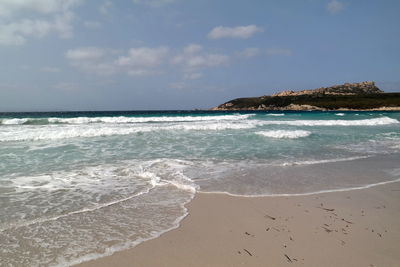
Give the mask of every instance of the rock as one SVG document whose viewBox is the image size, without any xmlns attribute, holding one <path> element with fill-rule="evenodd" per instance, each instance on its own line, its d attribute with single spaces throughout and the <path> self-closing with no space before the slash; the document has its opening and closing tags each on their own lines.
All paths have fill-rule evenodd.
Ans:
<svg viewBox="0 0 400 267">
<path fill-rule="evenodd" d="M 319 110 L 323 111 L 326 110 L 326 109 L 310 105 L 301 105 L 295 104 L 291 104 L 282 108 L 284 110 Z"/>
<path fill-rule="evenodd" d="M 311 95 L 347 95 L 366 94 L 370 94 L 383 93 L 383 91 L 376 87 L 374 81 L 364 81 L 366 82 L 354 83 L 346 83 L 342 85 L 336 85 L 329 87 L 323 87 L 315 89 L 310 90 L 294 91 L 283 91 L 279 93 L 274 94 L 271 96 L 288 96 Z"/>
</svg>

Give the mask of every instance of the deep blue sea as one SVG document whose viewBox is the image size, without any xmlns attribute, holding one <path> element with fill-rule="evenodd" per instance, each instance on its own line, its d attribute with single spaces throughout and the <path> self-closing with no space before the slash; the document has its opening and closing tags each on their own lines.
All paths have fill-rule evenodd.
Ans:
<svg viewBox="0 0 400 267">
<path fill-rule="evenodd" d="M 132 112 L 61 112 L 39 113 L 0 113 L 0 266 L 66 266 L 110 254 L 116 251 L 129 248 L 179 226 L 179 222 L 188 214 L 184 206 L 198 192 L 218 192 L 242 196 L 267 196 L 312 194 L 323 192 L 359 189 L 400 180 L 400 112 L 224 112 L 190 111 L 136 111 Z"/>
</svg>

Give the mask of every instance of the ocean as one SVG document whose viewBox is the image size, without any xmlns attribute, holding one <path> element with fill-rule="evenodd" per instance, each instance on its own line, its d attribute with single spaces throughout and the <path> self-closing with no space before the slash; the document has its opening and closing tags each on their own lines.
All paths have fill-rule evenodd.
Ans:
<svg viewBox="0 0 400 267">
<path fill-rule="evenodd" d="M 360 189 L 400 180 L 400 112 L 269 112 L 263 111 L 241 112 L 193 111 L 136 111 L 132 112 L 60 112 L 38 113 L 0 113 L 0 266 L 66 266 L 108 255 L 156 237 L 165 232 L 178 227 L 180 222 L 188 213 L 184 205 L 191 201 L 197 192 L 216 192 L 240 196 L 291 196 Z"/>
</svg>

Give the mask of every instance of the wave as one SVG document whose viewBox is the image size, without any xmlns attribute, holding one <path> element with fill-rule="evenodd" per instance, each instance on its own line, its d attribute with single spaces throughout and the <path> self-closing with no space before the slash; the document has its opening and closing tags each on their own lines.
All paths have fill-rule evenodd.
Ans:
<svg viewBox="0 0 400 267">
<path fill-rule="evenodd" d="M 370 119 L 356 120 L 310 120 L 276 121 L 265 121 L 259 123 L 262 125 L 281 125 L 304 126 L 367 126 L 384 125 L 395 124 L 400 123 L 397 119 L 386 117 L 379 118 Z"/>
<path fill-rule="evenodd" d="M 369 156 L 355 156 L 357 157 L 338 158 L 334 159 L 316 160 L 297 161 L 291 162 L 286 162 L 279 165 L 282 166 L 286 166 L 305 165 L 311 165 L 318 164 L 331 163 L 348 161 L 352 161 L 360 159 L 365 159 L 371 157 Z"/>
<path fill-rule="evenodd" d="M 285 116 L 285 114 L 283 113 L 269 113 L 271 114 L 267 114 L 267 116 Z"/>
<path fill-rule="evenodd" d="M 248 119 L 250 117 L 255 115 L 253 114 L 239 114 L 235 115 L 222 115 L 200 116 L 169 116 L 147 117 L 126 117 L 122 116 L 116 117 L 87 117 L 65 118 L 59 118 L 55 117 L 49 118 L 21 118 L 1 119 L 0 124 L 7 125 L 21 125 L 54 124 L 80 124 L 101 123 L 118 124 L 135 123 L 158 122 L 185 122 L 208 121 L 224 121 L 228 120 L 231 121 Z"/>
<path fill-rule="evenodd" d="M 156 131 L 172 131 L 176 130 L 195 131 L 210 131 L 233 130 L 248 129 L 256 127 L 256 125 L 230 122 L 215 122 L 213 123 L 173 124 L 163 126 L 153 125 L 131 125 L 127 126 L 121 125 L 110 125 L 106 126 L 96 125 L 84 125 L 80 126 L 76 125 L 63 126 L 65 125 L 51 126 L 36 128 L 30 127 L 21 129 L 18 131 L 6 131 L 0 132 L 0 142 L 21 141 L 55 140 L 82 137 L 103 137 L 117 135 L 128 135 Z"/>
<path fill-rule="evenodd" d="M 205 194 L 223 194 L 231 196 L 240 197 L 254 198 L 259 197 L 285 197 L 306 196 L 323 194 L 327 193 L 344 192 L 367 189 L 378 186 L 395 183 L 400 182 L 400 178 L 397 179 L 391 180 L 390 180 L 358 186 L 341 188 L 315 191 L 308 192 L 302 193 L 279 193 L 273 194 L 275 193 L 267 194 L 256 194 L 252 195 L 242 194 L 236 194 L 225 191 L 201 191 L 201 190 L 198 192 Z"/>
<path fill-rule="evenodd" d="M 345 116 L 345 113 L 337 113 L 334 115 L 339 116 Z"/>
<path fill-rule="evenodd" d="M 51 140 L 55 140 L 71 138 L 82 137 L 96 137 L 116 135 L 126 135 L 149 131 L 152 129 L 140 127 L 142 128 L 101 128 L 96 127 L 90 128 L 79 128 L 75 127 L 71 128 L 61 127 L 55 128 L 43 128 L 37 129 L 31 128 L 16 132 L 0 132 L 0 142 L 21 141 L 30 141 Z"/>
<path fill-rule="evenodd" d="M 189 163 L 181 160 L 167 159 L 159 159 L 145 162 L 131 161 L 124 161 L 120 164 L 115 166 L 111 165 L 103 165 L 88 167 L 74 171 L 55 172 L 47 175 L 13 177 L 11 180 L 12 186 L 17 192 L 28 194 L 28 192 L 37 192 L 37 190 L 52 192 L 63 190 L 82 190 L 88 195 L 97 195 L 106 194 L 111 184 L 126 188 L 136 183 L 141 184 L 141 188 L 136 188 L 135 192 L 129 193 L 124 197 L 102 203 L 97 203 L 61 214 L 29 220 L 24 220 L 3 225 L 0 224 L 0 232 L 15 228 L 23 227 L 50 221 L 55 221 L 62 218 L 70 216 L 94 211 L 125 202 L 134 198 L 147 194 L 156 187 L 161 187 L 171 185 L 179 190 L 188 192 L 193 197 L 199 187 L 189 178 L 183 174 L 183 170 Z M 122 193 L 120 189 L 118 193 Z"/>
<path fill-rule="evenodd" d="M 276 138 L 280 139 L 284 138 L 285 139 L 294 139 L 304 137 L 311 135 L 311 132 L 302 130 L 296 130 L 292 131 L 286 130 L 273 130 L 271 131 L 264 131 L 256 132 L 256 134 L 272 138 Z"/>
<path fill-rule="evenodd" d="M 16 125 L 23 124 L 29 121 L 31 119 L 25 118 L 20 119 L 18 118 L 14 118 L 12 119 L 5 119 L 1 120 L 1 122 L 0 123 L 6 125 Z"/>
</svg>

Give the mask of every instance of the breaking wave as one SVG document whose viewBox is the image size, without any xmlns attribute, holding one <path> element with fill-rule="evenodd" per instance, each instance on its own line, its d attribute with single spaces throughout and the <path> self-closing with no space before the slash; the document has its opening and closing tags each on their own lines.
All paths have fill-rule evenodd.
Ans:
<svg viewBox="0 0 400 267">
<path fill-rule="evenodd" d="M 281 125 L 304 126 L 368 126 L 383 125 L 396 124 L 400 122 L 396 119 L 386 117 L 377 118 L 360 120 L 298 120 L 288 121 L 265 121 L 260 124 L 267 125 Z"/>
<path fill-rule="evenodd" d="M 242 124 L 231 122 L 213 122 L 211 123 L 195 123 L 160 125 L 148 125 L 136 124 L 127 126 L 121 125 L 111 125 L 107 126 L 97 125 L 71 125 L 67 126 L 59 125 L 47 126 L 39 128 L 30 127 L 21 129 L 18 131 L 6 131 L 0 132 L 0 142 L 19 141 L 57 140 L 62 139 L 82 137 L 101 137 L 117 135 L 128 135 L 147 132 L 158 131 L 172 131 L 176 130 L 195 131 L 212 131 L 231 130 L 248 129 L 256 127 L 254 124 Z"/>
<path fill-rule="evenodd" d="M 256 134 L 272 138 L 283 139 L 293 139 L 305 137 L 309 136 L 311 133 L 312 132 L 301 130 L 295 130 L 291 131 L 287 130 L 273 130 L 271 131 L 264 131 L 256 132 Z"/>
<path fill-rule="evenodd" d="M 244 120 L 255 115 L 253 114 L 239 114 L 235 115 L 229 115 L 207 116 L 174 116 L 140 117 L 126 117 L 122 116 L 116 117 L 87 117 L 65 118 L 60 118 L 56 117 L 44 119 L 32 118 L 23 118 L 1 119 L 0 124 L 7 125 L 19 125 L 62 124 L 85 124 L 98 123 L 117 124 L 136 123 L 159 122 L 186 122 L 209 121 L 229 121 Z"/>
</svg>

